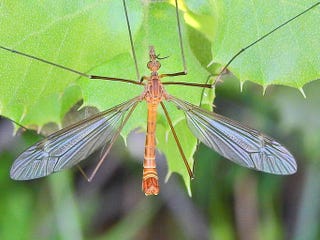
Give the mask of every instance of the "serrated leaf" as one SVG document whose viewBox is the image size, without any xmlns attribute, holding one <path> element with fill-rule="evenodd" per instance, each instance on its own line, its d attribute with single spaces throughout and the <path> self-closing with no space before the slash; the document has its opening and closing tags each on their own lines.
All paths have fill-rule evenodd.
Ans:
<svg viewBox="0 0 320 240">
<path fill-rule="evenodd" d="M 320 21 L 320 9 L 319 5 L 317 7 L 275 32 L 257 44 L 247 50 L 235 59 L 228 69 L 239 78 L 241 82 L 248 80 L 260 84 L 265 88 L 271 84 L 277 84 L 300 88 L 307 83 L 320 77 L 320 57 L 318 49 L 320 49 L 320 31 L 319 27 Z M 197 19 L 204 24 L 199 24 L 198 29 L 203 32 L 212 43 L 212 62 L 220 64 L 223 66 L 239 51 L 284 22 L 316 3 L 316 1 L 312 0 L 279 1 L 275 0 L 269 1 L 247 1 L 227 0 L 209 1 L 210 3 L 202 1 L 187 0 L 187 2 L 197 3 Z M 205 23 L 203 21 L 204 16 L 206 16 Z M 205 5 L 207 8 L 200 6 Z"/>
<path fill-rule="evenodd" d="M 117 0 L 93 1 L 61 1 L 47 1 L 3 1 L 0 6 L 0 28 L 6 33 L 0 36 L 0 44 L 64 65 L 85 73 L 132 79 L 137 79 L 132 59 L 121 1 Z M 24 125 L 42 125 L 48 122 L 60 123 L 65 112 L 71 105 L 83 97 L 85 105 L 92 105 L 104 110 L 123 101 L 140 94 L 143 90 L 137 86 L 120 83 L 85 79 L 71 73 L 1 50 L 0 67 L 0 113 Z M 306 83 L 319 77 L 319 57 L 315 49 L 319 49 L 318 8 L 301 18 L 244 53 L 230 66 L 230 70 L 243 81 L 249 79 L 262 85 L 281 84 L 300 88 Z M 193 27 L 201 31 L 211 41 L 213 60 L 223 65 L 238 51 L 245 46 L 284 21 L 305 9 L 308 3 L 302 5 L 301 1 L 286 2 L 279 6 L 277 1 L 265 3 L 261 1 L 252 6 L 252 2 L 241 1 L 196 1 L 192 8 L 196 13 L 186 10 L 189 5 L 180 7 L 187 12 L 184 17 Z M 161 57 L 170 56 L 162 62 L 161 73 L 170 73 L 183 70 L 177 33 L 174 7 L 166 3 L 143 4 L 139 1 L 127 1 L 131 26 L 141 75 L 149 75 L 145 67 L 148 60 L 148 45 L 154 45 Z M 207 42 L 200 40 L 192 35 L 186 36 L 186 30 L 183 26 L 183 33 L 189 76 L 175 78 L 176 81 L 203 82 L 207 81 L 207 73 L 195 57 L 189 46 L 189 40 L 193 47 L 200 46 L 195 52 L 201 63 L 207 60 L 208 54 Z M 163 113 L 159 111 L 157 139 L 160 151 L 164 152 L 168 160 L 169 172 L 179 172 L 187 182 L 189 177 L 175 146 Z M 193 164 L 192 156 L 195 150 L 196 139 L 188 134 L 182 113 L 168 103 L 168 108 L 189 161 Z M 199 105 L 202 91 L 198 88 L 167 86 L 169 93 L 193 103 Z M 124 137 L 135 128 L 146 128 L 146 106 L 142 102 L 138 107 L 122 133 Z M 214 96 L 211 91 L 205 99 L 206 104 L 211 103 Z M 75 89 L 75 93 L 70 94 L 70 89 Z M 193 0 L 187 0 L 187 5 Z"/>
<path fill-rule="evenodd" d="M 137 79 L 133 62 L 121 0 L 110 0 L 106 1 L 90 1 L 80 4 L 76 1 L 61 1 L 54 4 L 44 0 L 40 5 L 31 1 L 18 3 L 13 1 L 4 2 L 1 6 L 1 29 L 11 34 L 1 35 L 0 40 L 1 45 L 11 48 L 90 74 L 131 79 Z M 82 97 L 85 105 L 95 106 L 102 111 L 142 93 L 143 88 L 135 85 L 82 78 L 75 74 L 1 50 L 1 87 L 0 92 L 1 114 L 25 125 L 42 125 L 48 122 L 55 122 L 60 124 L 66 109 Z M 157 53 L 162 57 L 169 56 L 162 63 L 161 73 L 170 73 L 183 71 L 177 31 L 175 11 L 174 6 L 167 3 L 156 3 L 143 5 L 140 1 L 127 1 L 129 9 L 129 16 L 141 75 L 149 75 L 146 65 L 149 59 L 148 52 L 150 45 L 154 45 Z M 183 175 L 184 180 L 189 177 L 181 158 L 177 153 L 177 149 L 169 133 L 169 143 L 165 141 L 169 132 L 169 127 L 160 109 L 157 136 L 160 151 L 164 152 L 169 162 L 170 172 L 177 172 Z M 176 77 L 174 81 L 206 82 L 208 74 L 193 55 L 186 39 L 187 30 L 182 26 L 185 49 L 189 75 L 185 77 Z M 187 137 L 185 133 L 186 129 L 182 112 L 177 110 L 172 104 L 166 104 L 173 122 L 178 125 L 177 132 L 189 158 L 191 167 L 193 163 L 192 156 L 196 147 L 196 139 L 192 136 Z M 167 92 L 198 105 L 200 104 L 202 88 L 167 86 Z M 146 129 L 146 103 L 141 103 L 137 108 L 122 133 L 125 138 L 131 130 L 138 128 Z M 204 99 L 206 103 L 212 102 L 214 94 L 210 93 Z M 15 20 L 19 15 L 19 23 Z"/>
<path fill-rule="evenodd" d="M 121 2 L 115 0 L 101 1 L 88 1 L 81 4 L 77 1 L 60 1 L 56 2 L 48 1 L 39 2 L 35 1 L 3 1 L 0 7 L 1 16 L 0 27 L 5 34 L 0 35 L 1 45 L 13 48 L 23 52 L 85 72 L 111 59 L 120 53 L 126 52 L 129 48 L 127 41 L 127 35 L 124 18 L 113 11 L 122 7 Z M 63 70 L 7 52 L 1 50 L 1 94 L 0 99 L 1 107 L 1 113 L 25 125 L 35 124 L 42 125 L 49 121 L 60 123 L 62 115 L 63 97 L 66 88 L 72 85 L 79 76 Z M 129 8 L 135 17 L 140 13 L 140 22 L 142 15 L 139 6 L 130 4 Z M 131 20 L 136 24 L 132 29 L 136 31 L 140 24 L 134 21 L 139 18 Z M 39 118 L 42 114 L 46 116 L 41 122 Z M 78 95 L 72 102 L 81 99 Z M 116 28 L 123 23 L 123 29 Z M 114 47 L 115 38 L 118 46 Z"/>
</svg>

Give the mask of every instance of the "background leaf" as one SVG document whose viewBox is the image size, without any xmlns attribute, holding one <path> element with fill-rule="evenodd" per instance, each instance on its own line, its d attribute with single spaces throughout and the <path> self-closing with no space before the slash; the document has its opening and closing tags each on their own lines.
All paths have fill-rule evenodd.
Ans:
<svg viewBox="0 0 320 240">
<path fill-rule="evenodd" d="M 320 32 L 319 26 L 320 22 L 319 14 L 320 10 L 319 5 L 314 9 L 302 16 L 247 50 L 243 53 L 230 65 L 229 69 L 242 83 L 247 80 L 260 84 L 265 88 L 269 85 L 273 84 L 277 84 L 289 86 L 301 89 L 306 83 L 319 78 L 320 66 L 320 57 L 317 49 L 320 49 L 320 44 L 319 40 Z M 242 1 L 232 0 L 208 1 L 200 1 L 188 0 L 187 2 L 200 17 L 192 16 L 204 24 L 192 24 L 198 21 L 188 21 L 194 26 L 200 30 L 212 42 L 212 62 L 224 65 L 239 51 L 290 18 L 300 13 L 317 2 L 313 0 L 295 1 Z"/>
<path fill-rule="evenodd" d="M 0 26 L 3 31 L 11 34 L 1 34 L 0 41 L 1 45 L 34 55 L 89 74 L 132 79 L 137 79 L 131 54 L 126 25 L 121 1 L 114 0 L 77 2 L 79 1 L 58 2 L 44 1 L 38 4 L 31 1 L 23 2 L 4 1 L 1 5 L 1 17 Z M 144 90 L 140 87 L 127 84 L 85 79 L 63 70 L 1 50 L 0 67 L 1 78 L 0 89 L 0 108 L 1 114 L 26 126 L 42 126 L 51 121 L 61 126 L 64 114 L 78 101 L 83 98 L 83 106 L 95 106 L 100 110 L 104 110 L 140 94 Z M 310 3 L 292 2 L 277 6 L 278 2 L 270 3 L 259 2 L 251 3 L 235 1 L 196 1 L 188 0 L 185 4 L 180 0 L 180 10 L 184 12 L 183 18 L 191 27 L 182 26 L 189 76 L 175 78 L 175 81 L 206 82 L 208 73 L 204 66 L 212 60 L 218 63 L 216 67 L 226 63 L 236 52 L 293 15 L 305 9 Z M 319 10 L 315 9 L 299 20 L 244 53 L 230 66 L 230 70 L 242 81 L 249 79 L 266 87 L 270 84 L 282 84 L 300 88 L 307 82 L 317 78 L 319 70 L 319 57 L 316 51 L 304 49 L 318 49 L 317 35 L 319 30 L 315 26 L 319 20 L 316 16 Z M 161 73 L 170 73 L 183 70 L 177 32 L 174 6 L 164 2 L 146 4 L 139 1 L 128 1 L 129 15 L 141 75 L 148 75 L 145 66 L 148 60 L 148 46 L 154 45 L 158 54 L 170 57 L 162 61 Z M 157 141 L 159 149 L 168 158 L 169 176 L 173 172 L 180 172 L 189 187 L 189 177 L 176 148 L 162 111 L 159 112 Z M 196 139 L 188 132 L 182 112 L 168 104 L 168 108 L 191 166 L 193 165 L 193 155 L 196 149 Z M 168 86 L 166 91 L 199 106 L 202 92 L 199 88 Z M 124 138 L 134 129 L 145 129 L 146 113 L 145 103 L 141 103 L 122 132 Z M 203 103 L 210 108 L 214 96 L 213 92 L 206 91 Z M 250 12 L 256 17 L 247 17 Z M 215 68 L 209 68 L 213 74 Z M 281 9 L 286 9 L 285 15 Z"/>
</svg>

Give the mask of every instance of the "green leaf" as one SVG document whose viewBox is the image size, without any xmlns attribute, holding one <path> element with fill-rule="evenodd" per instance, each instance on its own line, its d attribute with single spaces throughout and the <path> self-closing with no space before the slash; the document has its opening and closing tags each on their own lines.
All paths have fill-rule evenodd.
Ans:
<svg viewBox="0 0 320 240">
<path fill-rule="evenodd" d="M 15 49 L 57 63 L 84 73 L 131 79 L 137 79 L 129 42 L 122 4 L 120 0 L 88 1 L 13 1 L 1 1 L 0 10 L 0 27 L 3 34 L 0 35 L 0 45 Z M 73 73 L 5 51 L 0 49 L 0 114 L 27 126 L 33 125 L 40 126 L 51 121 L 60 125 L 63 117 L 70 107 L 80 99 L 84 99 L 84 106 L 95 106 L 100 110 L 104 110 L 140 94 L 144 90 L 139 86 L 121 83 L 85 79 Z M 309 6 L 310 1 L 304 4 L 300 1 L 283 2 L 273 1 L 255 3 L 244 1 L 206 1 L 185 0 L 186 4 L 181 1 L 180 7 L 184 14 L 184 19 L 191 27 L 182 26 L 183 38 L 189 75 L 174 78 L 175 81 L 206 82 L 208 74 L 204 66 L 212 60 L 223 65 L 239 50 L 291 17 Z M 300 88 L 306 83 L 319 77 L 319 57 L 315 49 L 319 49 L 319 10 L 317 8 L 297 20 L 243 53 L 231 64 L 230 69 L 242 82 L 249 79 L 266 87 L 270 84 L 281 84 Z M 148 4 L 137 1 L 127 1 L 131 27 L 141 75 L 150 75 L 145 65 L 148 61 L 148 46 L 154 45 L 157 53 L 162 57 L 170 56 L 162 61 L 161 73 L 171 73 L 183 70 L 177 31 L 174 6 L 167 3 L 159 2 Z M 157 141 L 160 151 L 164 153 L 168 161 L 169 175 L 173 172 L 180 173 L 188 186 L 188 174 L 176 147 L 163 113 L 159 110 L 157 133 Z M 196 140 L 187 129 L 183 113 L 170 104 L 166 104 L 191 167 L 193 163 L 192 156 L 196 148 Z M 199 106 L 203 89 L 179 86 L 167 86 L 167 92 Z M 137 128 L 146 129 L 146 103 L 140 103 L 121 134 L 125 138 L 129 132 Z M 203 103 L 210 108 L 215 94 L 211 91 L 206 91 Z"/>
<path fill-rule="evenodd" d="M 8 33 L 0 36 L 1 45 L 42 58 L 85 73 L 113 77 L 137 80 L 121 1 L 115 0 L 106 1 L 87 1 L 81 4 L 77 1 L 60 1 L 53 4 L 49 1 L 43 1 L 40 5 L 35 1 L 22 2 L 6 1 L 1 6 L 1 29 Z M 82 98 L 85 106 L 95 106 L 100 110 L 104 110 L 143 93 L 143 87 L 130 84 L 86 79 L 61 69 L 5 51 L 1 49 L 0 68 L 1 75 L 0 94 L 0 107 L 1 114 L 26 126 L 34 125 L 41 126 L 46 123 L 53 122 L 60 124 L 67 109 Z M 127 1 L 129 17 L 132 30 L 139 68 L 141 75 L 149 75 L 146 65 L 149 60 L 149 45 L 155 45 L 156 53 L 163 57 L 169 56 L 162 60 L 162 67 L 159 73 L 170 73 L 183 71 L 176 21 L 175 7 L 168 3 L 143 4 L 139 1 Z M 162 111 L 159 108 L 157 139 L 159 150 L 165 154 L 169 164 L 169 173 L 178 172 L 187 180 L 189 176 L 170 133 L 168 125 Z M 187 29 L 182 25 L 185 52 L 189 75 L 182 77 L 175 77 L 173 81 L 206 82 L 209 74 L 194 56 L 187 41 Z M 177 110 L 172 104 L 166 104 L 172 120 L 177 125 L 177 133 L 184 147 L 192 169 L 193 161 L 192 156 L 196 148 L 196 138 L 190 134 L 186 135 L 186 126 L 182 112 Z M 189 87 L 167 86 L 167 92 L 173 95 L 198 105 L 200 104 L 202 89 Z M 129 132 L 138 128 L 146 129 L 146 103 L 140 103 L 122 132 L 122 136 L 126 137 Z M 207 104 L 212 102 L 214 94 L 210 92 L 202 101 Z M 190 36 L 190 41 L 194 41 L 194 37 Z"/>
<path fill-rule="evenodd" d="M 228 69 L 241 81 L 241 85 L 246 79 L 259 84 L 265 88 L 269 85 L 276 84 L 289 86 L 301 89 L 306 83 L 319 78 L 320 66 L 320 58 L 318 49 L 320 49 L 320 31 L 319 27 L 320 21 L 320 5 L 272 34 L 257 44 L 253 46 L 244 52 L 234 60 Z M 194 12 L 192 20 L 196 19 L 202 22 L 200 24 L 195 21 L 188 21 L 189 23 L 199 29 L 212 42 L 212 62 L 220 64 L 224 66 L 236 53 L 284 22 L 316 3 L 316 1 L 312 0 L 279 1 L 275 0 L 269 1 L 248 1 L 228 0 L 208 1 L 187 0 Z"/>
<path fill-rule="evenodd" d="M 36 1 L 5 1 L 0 5 L 1 16 L 0 27 L 5 34 L 1 34 L 1 45 L 13 48 L 17 50 L 85 72 L 106 62 L 121 53 L 125 52 L 130 48 L 128 44 L 124 18 L 119 14 L 115 14 L 121 6 L 121 2 L 109 0 L 105 2 L 97 1 L 88 1 L 82 5 L 77 1 L 44 1 L 40 3 Z M 73 87 L 79 76 L 63 70 L 7 52 L 1 50 L 1 86 L 0 109 L 2 114 L 26 125 L 35 124 L 42 125 L 49 121 L 61 123 L 64 100 L 63 96 L 67 87 Z M 134 16 L 140 15 L 140 22 L 136 22 L 138 18 L 133 19 L 134 31 L 140 26 L 142 13 L 138 6 L 130 6 L 130 10 Z M 80 99 L 82 95 L 74 96 L 73 102 Z M 123 23 L 123 29 L 116 28 Z M 116 39 L 117 47 L 113 47 Z M 42 115 L 42 119 L 38 118 Z"/>
</svg>

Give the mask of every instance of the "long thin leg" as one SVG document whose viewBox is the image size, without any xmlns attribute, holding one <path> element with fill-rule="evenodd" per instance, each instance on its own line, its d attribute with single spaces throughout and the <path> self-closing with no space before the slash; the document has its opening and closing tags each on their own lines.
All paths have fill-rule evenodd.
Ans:
<svg viewBox="0 0 320 240">
<path fill-rule="evenodd" d="M 8 118 L 5 119 L 7 119 L 15 124 L 21 128 L 25 131 L 32 131 L 34 130 L 28 129 L 28 128 L 13 120 Z M 4 116 L 3 118 L 5 118 Z M 1 117 L 2 119 L 2 116 Z"/>
<path fill-rule="evenodd" d="M 80 165 L 77 165 L 77 167 L 81 174 L 86 180 L 86 181 L 90 182 L 89 178 L 85 172 Z"/>
<path fill-rule="evenodd" d="M 163 85 L 180 85 L 196 87 L 207 88 L 214 88 L 216 84 L 215 85 L 216 81 L 215 82 L 211 84 L 207 83 L 210 79 L 210 78 L 214 76 L 218 76 L 218 74 L 211 74 L 213 75 L 209 75 L 209 77 L 207 79 L 206 83 L 199 83 L 181 82 L 169 82 L 171 81 L 166 82 L 162 82 Z M 161 78 L 164 77 L 172 77 L 177 76 L 179 75 L 162 74 L 158 76 Z M 223 74 L 222 72 L 221 75 L 225 74 L 226 70 Z"/>
<path fill-rule="evenodd" d="M 197 83 L 181 82 L 162 82 L 163 85 L 178 85 L 191 86 L 195 87 L 208 88 L 212 88 L 212 84 L 205 84 Z"/>
<path fill-rule="evenodd" d="M 130 110 L 126 116 L 124 120 L 120 126 L 115 134 L 110 141 L 110 143 L 108 147 L 104 153 L 96 166 L 91 174 L 88 179 L 88 180 L 90 183 L 101 166 L 105 159 L 109 153 L 113 145 L 120 134 L 120 133 L 124 126 L 127 122 L 134 110 L 139 102 L 136 102 L 135 104 Z"/>
<path fill-rule="evenodd" d="M 160 102 L 161 105 L 163 109 L 168 122 L 171 130 L 173 134 L 175 141 L 177 145 L 182 158 L 187 169 L 189 175 L 192 180 L 194 177 L 194 175 L 190 167 L 186 158 L 179 140 L 175 131 L 171 120 L 167 110 L 163 102 Z"/>
<path fill-rule="evenodd" d="M 132 53 L 134 60 L 135 67 L 138 81 L 138 83 L 140 79 L 140 75 L 138 67 L 136 55 L 134 46 L 133 42 L 132 33 L 128 16 L 127 5 L 126 7 L 126 2 L 127 1 L 123 0 L 123 3 L 125 15 L 127 25 L 129 36 L 131 48 Z"/>
<path fill-rule="evenodd" d="M 114 81 L 130 83 L 138 85 L 144 85 L 141 82 L 133 80 L 120 78 L 115 78 L 102 76 L 90 75 L 70 68 L 53 62 L 34 56 L 29 54 L 25 53 L 12 49 L 5 47 L 0 45 L 0 49 L 2 49 L 19 55 L 45 63 L 56 67 L 76 74 L 89 79 L 96 79 Z"/>
<path fill-rule="evenodd" d="M 162 82 L 163 85 L 178 85 L 189 86 L 196 87 L 207 88 L 211 88 L 215 85 L 212 84 L 210 84 L 204 83 L 206 84 L 199 83 L 181 82 Z M 177 76 L 179 75 L 171 74 L 161 74 L 160 73 L 159 78 L 168 77 L 172 77 Z M 149 79 L 151 77 L 143 76 L 140 81 L 141 84 L 144 81 Z M 209 79 L 213 76 L 209 76 L 208 80 Z"/>
<path fill-rule="evenodd" d="M 181 55 L 183 66 L 183 71 L 178 72 L 174 73 L 162 74 L 161 73 L 160 78 L 169 77 L 173 77 L 178 76 L 187 75 L 187 69 L 185 57 L 184 48 L 182 39 L 181 24 L 179 16 L 179 7 L 178 2 L 179 1 L 175 0 L 176 10 L 176 14 L 177 24 L 179 43 L 181 51 Z M 180 85 L 197 87 L 208 88 L 212 88 L 212 84 L 191 83 L 187 82 L 163 82 L 163 84 L 168 85 Z"/>
<path fill-rule="evenodd" d="M 178 2 L 179 1 L 175 0 L 176 10 L 177 25 L 178 31 L 179 45 L 180 45 L 182 61 L 183 65 L 183 71 L 177 72 L 176 73 L 162 74 L 161 77 L 172 77 L 176 76 L 187 75 L 187 70 L 185 56 L 183 44 L 182 37 L 181 29 L 181 25 L 179 15 L 179 11 Z M 185 85 L 187 85 L 186 83 Z"/>
<path fill-rule="evenodd" d="M 182 73 L 181 71 L 181 75 L 185 75 L 187 74 L 187 70 L 185 57 L 183 43 L 182 39 L 181 26 L 180 22 L 179 13 L 178 1 L 176 0 L 175 0 L 176 10 L 177 25 L 179 38 L 179 42 L 180 46 L 182 59 L 183 65 L 183 69 L 184 69 Z"/>
</svg>

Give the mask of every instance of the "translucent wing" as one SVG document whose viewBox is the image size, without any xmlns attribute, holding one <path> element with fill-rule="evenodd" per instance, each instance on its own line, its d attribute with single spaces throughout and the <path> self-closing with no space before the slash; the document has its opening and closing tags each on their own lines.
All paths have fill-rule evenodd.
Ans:
<svg viewBox="0 0 320 240">
<path fill-rule="evenodd" d="M 11 178 L 17 180 L 27 180 L 42 177 L 61 170 L 72 167 L 89 156 L 93 152 L 109 142 L 117 132 L 120 125 L 126 112 L 140 101 L 139 96 L 126 102 L 74 124 L 55 133 L 42 140 L 25 150 L 14 162 L 10 172 Z"/>
<path fill-rule="evenodd" d="M 243 166 L 270 173 L 283 175 L 296 173 L 297 166 L 294 158 L 288 150 L 278 142 L 256 130 L 250 128 L 230 119 L 215 113 L 207 111 L 187 102 L 183 101 L 171 96 L 169 100 L 177 105 L 180 109 L 184 110 L 189 128 L 196 137 L 207 146 L 213 149 L 223 156 L 236 163 Z"/>
</svg>

